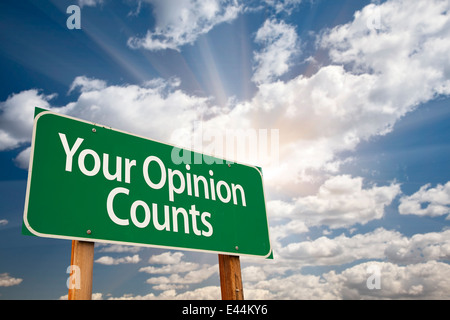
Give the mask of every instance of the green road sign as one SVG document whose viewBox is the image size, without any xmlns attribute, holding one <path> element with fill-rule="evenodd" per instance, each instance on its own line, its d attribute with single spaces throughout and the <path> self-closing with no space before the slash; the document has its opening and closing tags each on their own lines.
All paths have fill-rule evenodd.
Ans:
<svg viewBox="0 0 450 320">
<path fill-rule="evenodd" d="M 259 168 L 223 160 L 81 120 L 43 110 L 37 109 L 34 125 L 31 156 L 25 205 L 23 233 L 44 237 L 184 249 L 238 255 L 269 257 L 271 252 L 262 176 Z"/>
</svg>

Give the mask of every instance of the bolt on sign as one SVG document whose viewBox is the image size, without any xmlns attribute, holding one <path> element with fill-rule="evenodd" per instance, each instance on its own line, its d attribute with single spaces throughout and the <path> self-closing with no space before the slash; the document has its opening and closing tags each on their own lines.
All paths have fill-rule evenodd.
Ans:
<svg viewBox="0 0 450 320">
<path fill-rule="evenodd" d="M 28 181 L 24 213 L 23 233 L 42 237 L 182 249 L 236 255 L 246 255 L 271 258 L 271 249 L 261 170 L 256 167 L 226 161 L 100 125 L 37 108 L 34 124 Z"/>
</svg>

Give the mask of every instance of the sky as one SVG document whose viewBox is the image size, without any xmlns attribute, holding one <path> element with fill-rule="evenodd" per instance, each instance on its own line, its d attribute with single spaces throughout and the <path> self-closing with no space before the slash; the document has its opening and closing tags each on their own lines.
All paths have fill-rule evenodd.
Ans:
<svg viewBox="0 0 450 320">
<path fill-rule="evenodd" d="M 450 299 L 450 11 L 449 0 L 388 0 L 384 1 L 322 0 L 245 1 L 233 0 L 89 0 L 19 1 L 0 1 L 0 245 L 0 299 L 67 299 L 71 241 L 21 235 L 34 111 L 35 106 L 158 140 L 262 167 L 273 260 L 240 257 L 245 299 Z M 106 244 L 95 244 L 93 299 L 220 299 L 220 291 L 217 254 Z M 257 134 L 259 151 L 238 152 L 224 147 L 228 135 L 247 142 L 244 132 Z M 72 4 L 80 8 L 80 29 L 67 27 L 73 11 L 66 10 Z"/>
</svg>

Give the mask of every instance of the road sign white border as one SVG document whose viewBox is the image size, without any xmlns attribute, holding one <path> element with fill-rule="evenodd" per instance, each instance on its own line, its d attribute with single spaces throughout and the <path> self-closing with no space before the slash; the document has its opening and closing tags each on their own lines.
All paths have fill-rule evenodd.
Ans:
<svg viewBox="0 0 450 320">
<path fill-rule="evenodd" d="M 27 219 L 30 187 L 32 176 L 33 161 L 34 155 L 35 139 L 38 120 L 43 116 L 49 114 L 54 115 L 89 124 L 94 126 L 106 128 L 117 132 L 133 136 L 147 140 L 159 143 L 186 150 L 188 149 L 176 146 L 169 143 L 162 142 L 142 136 L 106 126 L 96 123 L 62 114 L 42 109 L 43 111 L 36 115 L 34 119 L 31 146 L 26 193 L 24 210 L 23 221 L 28 231 L 36 236 L 41 237 L 59 239 L 106 243 L 111 244 L 130 245 L 134 246 L 160 248 L 160 249 L 181 250 L 200 252 L 241 256 L 245 256 L 261 258 L 268 258 L 272 253 L 272 249 L 269 226 L 266 204 L 264 187 L 263 185 L 264 208 L 266 212 L 267 227 L 269 243 L 269 251 L 265 256 L 259 255 L 247 254 L 243 253 L 216 251 L 212 250 L 177 247 L 158 245 L 154 245 L 128 242 L 93 238 L 73 237 L 41 233 L 33 229 L 30 225 Z M 229 160 L 229 162 L 235 163 L 253 168 L 260 174 L 262 183 L 263 181 L 263 177 L 260 170 L 254 166 Z M 193 150 L 188 150 L 190 151 L 200 153 L 203 155 L 210 156 L 210 155 Z M 225 158 L 221 160 L 228 161 Z M 211 157 L 218 158 L 213 156 Z"/>
</svg>

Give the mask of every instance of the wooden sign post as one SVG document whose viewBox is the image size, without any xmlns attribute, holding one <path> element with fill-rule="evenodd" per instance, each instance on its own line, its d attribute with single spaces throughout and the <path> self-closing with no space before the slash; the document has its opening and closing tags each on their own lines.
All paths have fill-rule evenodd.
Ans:
<svg viewBox="0 0 450 320">
<path fill-rule="evenodd" d="M 243 289 L 239 256 L 224 255 L 220 254 L 218 255 L 219 261 L 220 283 L 222 300 L 244 300 L 244 296 Z"/>
<path fill-rule="evenodd" d="M 80 277 L 75 281 L 76 285 L 71 284 L 69 287 L 68 300 L 91 300 L 92 298 L 93 265 L 94 255 L 94 242 L 91 242 L 72 240 L 71 264 L 72 270 L 71 277 Z"/>
</svg>

